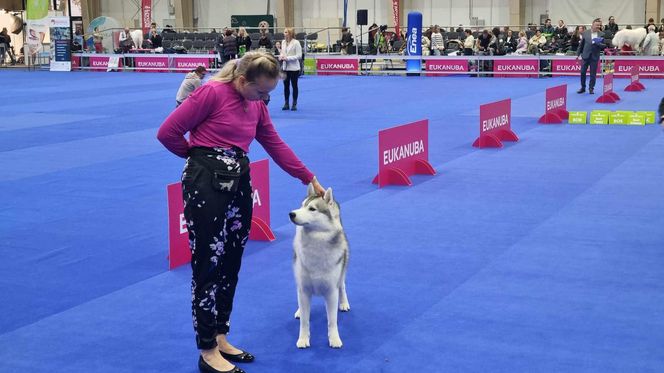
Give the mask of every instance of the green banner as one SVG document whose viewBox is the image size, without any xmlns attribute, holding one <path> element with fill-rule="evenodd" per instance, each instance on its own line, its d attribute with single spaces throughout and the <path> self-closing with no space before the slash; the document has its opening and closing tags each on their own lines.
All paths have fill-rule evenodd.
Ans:
<svg viewBox="0 0 664 373">
<path fill-rule="evenodd" d="M 568 123 L 571 124 L 586 124 L 587 122 L 587 112 L 583 111 L 571 111 L 569 112 L 569 116 Z"/>
<path fill-rule="evenodd" d="M 590 115 L 590 124 L 608 124 L 609 116 L 610 111 L 599 110 L 597 111 L 592 111 Z"/>
<path fill-rule="evenodd" d="M 304 61 L 304 74 L 307 75 L 315 75 L 316 73 L 316 60 L 313 58 L 305 58 Z"/>
<path fill-rule="evenodd" d="M 637 111 L 637 113 L 642 114 L 645 116 L 645 123 L 648 124 L 654 124 L 655 122 L 656 113 L 653 111 Z"/>
<path fill-rule="evenodd" d="M 49 0 L 27 0 L 26 5 L 26 18 L 29 20 L 39 20 L 47 17 L 49 8 Z"/>
</svg>

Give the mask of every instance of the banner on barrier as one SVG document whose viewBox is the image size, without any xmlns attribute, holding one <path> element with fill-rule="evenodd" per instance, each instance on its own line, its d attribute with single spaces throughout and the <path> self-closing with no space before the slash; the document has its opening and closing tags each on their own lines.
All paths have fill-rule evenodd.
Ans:
<svg viewBox="0 0 664 373">
<path fill-rule="evenodd" d="M 185 69 L 194 70 L 199 66 L 203 66 L 209 69 L 211 66 L 211 60 L 215 60 L 215 55 L 211 55 L 211 57 L 173 57 L 173 68 L 178 69 Z"/>
<path fill-rule="evenodd" d="M 316 69 L 319 75 L 357 75 L 359 70 L 359 60 L 356 58 L 330 59 L 321 58 L 316 60 Z"/>
<path fill-rule="evenodd" d="M 184 215 L 184 208 L 181 182 L 167 185 L 168 221 L 169 255 L 169 270 L 190 262 L 191 256 L 187 227 Z M 266 159 L 250 163 L 250 175 L 252 183 L 253 212 L 249 240 L 266 240 L 273 241 L 275 237 L 270 227 L 269 161 Z"/>
<path fill-rule="evenodd" d="M 163 57 L 133 57 L 134 66 L 138 72 L 167 72 L 169 67 L 169 59 L 168 55 Z"/>
<path fill-rule="evenodd" d="M 552 65 L 552 74 L 555 76 L 580 76 L 581 66 L 581 60 L 569 59 L 554 59 L 551 61 Z M 597 71 L 601 71 L 601 60 L 598 64 Z"/>
<path fill-rule="evenodd" d="M 568 119 L 569 113 L 566 108 L 567 96 L 567 85 L 565 84 L 559 86 L 548 88 L 546 89 L 545 100 L 545 114 L 539 119 L 539 123 L 551 124 L 554 123 L 562 123 L 562 119 Z"/>
<path fill-rule="evenodd" d="M 94 71 L 107 71 L 109 66 L 109 59 L 114 56 L 107 55 L 103 55 L 99 56 L 90 56 L 89 59 L 90 69 Z M 118 64 L 118 68 L 123 66 L 123 60 L 119 58 Z"/>
<path fill-rule="evenodd" d="M 493 62 L 493 71 L 495 77 L 537 77 L 539 70 L 539 61 L 536 59 L 528 58 L 511 59 L 495 59 Z M 530 72 L 533 74 L 528 74 Z"/>
<path fill-rule="evenodd" d="M 412 185 L 409 176 L 416 174 L 435 175 L 435 171 L 428 161 L 428 151 L 429 147 L 428 136 L 428 119 L 415 122 L 379 131 L 379 145 L 378 149 L 379 167 L 378 175 L 373 179 L 373 183 L 377 183 L 381 187 L 388 185 Z"/>
<path fill-rule="evenodd" d="M 615 76 L 617 77 L 626 78 L 630 76 L 632 70 L 636 68 L 641 76 L 644 78 L 664 78 L 664 59 L 642 59 L 634 58 L 632 59 L 620 59 L 614 61 Z M 654 73 L 663 75 L 650 75 Z"/>
<path fill-rule="evenodd" d="M 425 60 L 425 70 L 428 72 L 432 72 L 425 75 L 430 76 L 448 76 L 453 74 L 446 74 L 442 72 L 457 73 L 469 72 L 468 65 L 468 61 L 464 59 L 465 60 L 440 60 Z"/>
<path fill-rule="evenodd" d="M 613 90 L 613 73 L 611 73 L 604 75 L 603 80 L 603 94 L 595 101 L 598 103 L 614 103 L 621 99 Z"/>
<path fill-rule="evenodd" d="M 479 106 L 480 107 L 480 117 L 479 136 L 472 145 L 479 148 L 492 147 L 503 147 L 502 141 L 518 141 L 518 137 L 511 129 L 511 98 Z"/>
<path fill-rule="evenodd" d="M 141 0 L 141 17 L 142 31 L 144 35 L 149 33 L 151 25 L 152 19 L 152 0 Z"/>
<path fill-rule="evenodd" d="M 52 17 L 50 20 L 50 34 L 51 38 L 50 49 L 50 71 L 71 71 L 71 55 L 70 51 L 71 35 L 70 21 L 69 17 Z"/>
</svg>

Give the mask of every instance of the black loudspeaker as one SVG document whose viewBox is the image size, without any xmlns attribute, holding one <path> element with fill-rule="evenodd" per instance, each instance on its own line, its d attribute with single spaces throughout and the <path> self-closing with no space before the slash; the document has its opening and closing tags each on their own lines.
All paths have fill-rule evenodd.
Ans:
<svg viewBox="0 0 664 373">
<path fill-rule="evenodd" d="M 368 25 L 368 10 L 366 9 L 358 9 L 357 12 L 357 25 Z"/>
</svg>

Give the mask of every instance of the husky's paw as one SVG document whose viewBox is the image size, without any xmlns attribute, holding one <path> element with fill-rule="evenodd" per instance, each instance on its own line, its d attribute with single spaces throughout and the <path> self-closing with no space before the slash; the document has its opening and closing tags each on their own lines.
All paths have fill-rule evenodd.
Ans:
<svg viewBox="0 0 664 373">
<path fill-rule="evenodd" d="M 350 304 L 347 302 L 342 302 L 344 303 L 340 303 L 339 308 L 340 311 L 345 312 L 349 311 L 350 309 Z"/>
<path fill-rule="evenodd" d="M 300 337 L 297 341 L 296 346 L 301 349 L 307 348 L 310 347 L 310 343 L 309 338 Z"/>
<path fill-rule="evenodd" d="M 295 320 L 296 319 L 299 319 L 300 317 L 300 309 L 298 308 L 294 315 Z"/>
<path fill-rule="evenodd" d="M 329 338 L 329 343 L 330 347 L 335 348 L 341 348 L 343 344 L 339 336 L 334 336 Z"/>
</svg>

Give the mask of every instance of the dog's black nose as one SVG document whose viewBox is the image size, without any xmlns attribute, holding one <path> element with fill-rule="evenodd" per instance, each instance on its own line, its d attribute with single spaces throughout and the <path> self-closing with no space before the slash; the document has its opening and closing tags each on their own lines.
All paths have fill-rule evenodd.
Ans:
<svg viewBox="0 0 664 373">
<path fill-rule="evenodd" d="M 290 219 L 294 219 L 296 215 L 296 213 L 292 212 L 290 212 L 289 215 Z"/>
</svg>

